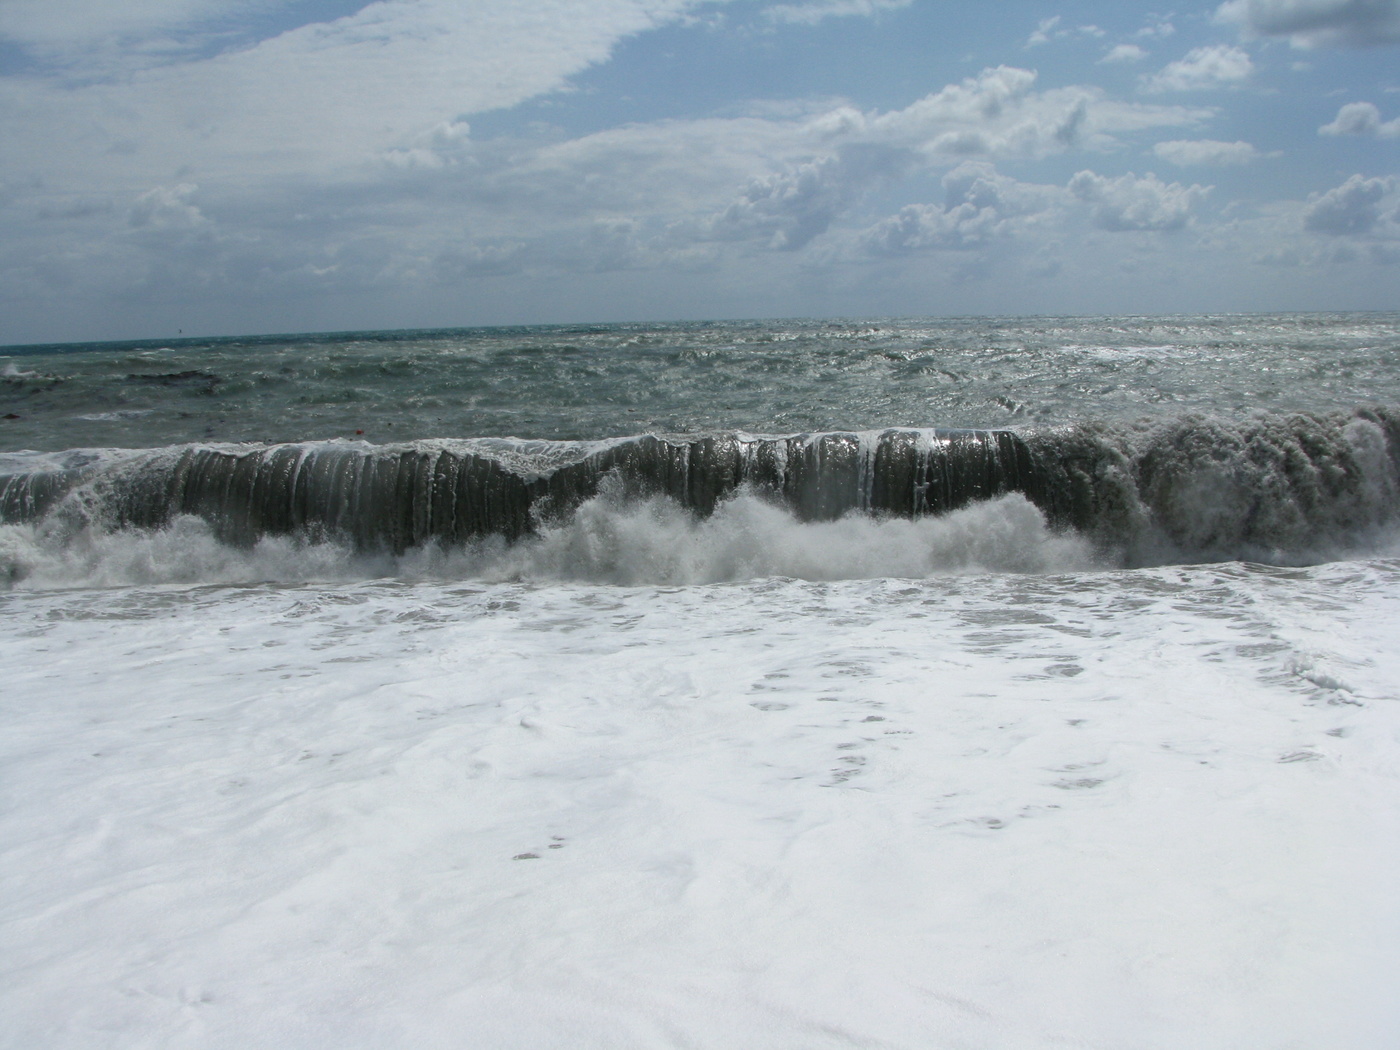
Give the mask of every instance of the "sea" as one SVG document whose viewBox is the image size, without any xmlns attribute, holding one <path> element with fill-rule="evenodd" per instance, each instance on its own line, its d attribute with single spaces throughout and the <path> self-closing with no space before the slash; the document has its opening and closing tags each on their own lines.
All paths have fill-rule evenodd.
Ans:
<svg viewBox="0 0 1400 1050">
<path fill-rule="evenodd" d="M 1400 1045 L 1400 620 L 1400 313 L 727 321 L 334 333 L 0 347 L 0 1047 L 754 1048 L 1376 1050 Z"/>
</svg>

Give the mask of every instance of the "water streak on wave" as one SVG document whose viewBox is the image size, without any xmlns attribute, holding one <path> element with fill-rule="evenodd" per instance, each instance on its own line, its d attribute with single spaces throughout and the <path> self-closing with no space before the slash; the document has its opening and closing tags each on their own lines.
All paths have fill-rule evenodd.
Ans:
<svg viewBox="0 0 1400 1050">
<path fill-rule="evenodd" d="M 615 506 L 660 498 L 703 520 L 741 493 L 778 507 L 796 523 L 832 522 L 850 514 L 918 520 L 1013 494 L 1038 509 L 1051 530 L 1081 535 L 1103 555 L 1123 564 L 1238 558 L 1280 561 L 1314 560 L 1370 540 L 1393 520 L 1400 498 L 1400 417 L 1375 409 L 1344 415 L 1265 416 L 1234 424 L 1197 417 L 1138 427 L 1102 424 L 1031 431 L 893 429 L 877 432 L 764 437 L 732 432 L 690 436 L 647 435 L 601 442 L 533 442 L 496 439 L 423 441 L 387 446 L 350 442 L 172 447 L 145 451 L 12 454 L 0 460 L 0 521 L 42 528 L 56 542 L 84 531 L 161 530 L 188 516 L 203 520 L 222 543 L 247 548 L 268 537 L 287 536 L 397 555 L 430 543 L 452 551 L 493 537 L 508 543 L 564 526 L 601 493 Z"/>
</svg>

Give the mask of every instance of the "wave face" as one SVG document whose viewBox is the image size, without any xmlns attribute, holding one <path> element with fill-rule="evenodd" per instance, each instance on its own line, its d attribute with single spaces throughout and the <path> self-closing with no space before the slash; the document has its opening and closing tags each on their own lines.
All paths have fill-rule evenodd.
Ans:
<svg viewBox="0 0 1400 1050">
<path fill-rule="evenodd" d="M 1196 416 L 1150 425 L 1085 425 L 1021 433 L 1004 430 L 912 430 L 763 437 L 731 432 L 688 437 L 648 435 L 591 443 L 491 439 L 416 442 L 387 446 L 340 442 L 223 446 L 190 445 L 143 451 L 11 454 L 0 459 L 0 521 L 39 530 L 52 547 L 82 535 L 167 529 L 187 518 L 199 519 L 220 543 L 247 550 L 270 536 L 332 544 L 364 554 L 400 555 L 423 546 L 464 550 L 491 538 L 507 544 L 556 534 L 601 498 L 612 509 L 658 499 L 702 521 L 741 497 L 773 506 L 799 526 L 863 515 L 877 520 L 936 518 L 969 506 L 1012 496 L 1037 509 L 1051 533 L 1077 535 L 1110 563 L 1128 565 L 1243 558 L 1279 562 L 1316 561 L 1379 542 L 1400 504 L 1400 416 L 1378 409 L 1344 414 L 1263 416 L 1234 424 Z M 26 575 L 22 563 L 5 569 L 12 579 Z"/>
</svg>

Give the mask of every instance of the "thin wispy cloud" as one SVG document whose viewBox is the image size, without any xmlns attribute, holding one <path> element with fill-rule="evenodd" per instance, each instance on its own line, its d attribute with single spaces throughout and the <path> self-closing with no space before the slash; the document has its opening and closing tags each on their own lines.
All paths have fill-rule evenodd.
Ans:
<svg viewBox="0 0 1400 1050">
<path fill-rule="evenodd" d="M 1192 140 L 1172 140 L 1155 143 L 1153 153 L 1158 157 L 1178 166 L 1236 166 L 1248 164 L 1260 158 L 1261 154 L 1252 144 L 1242 141 L 1228 142 L 1205 139 Z"/>
<path fill-rule="evenodd" d="M 1069 26 L 1063 25 L 1061 16 L 1055 15 L 1040 22 L 1028 38 L 1025 45 L 1029 48 L 1046 44 L 1052 41 L 1075 37 L 1101 38 L 1106 32 L 1095 24 Z"/>
<path fill-rule="evenodd" d="M 1156 74 L 1143 80 L 1144 89 L 1150 92 L 1195 91 L 1211 90 L 1240 84 L 1248 79 L 1253 69 L 1253 63 L 1248 53 L 1239 47 L 1227 45 L 1212 45 L 1193 49 L 1185 57 L 1169 64 Z"/>
<path fill-rule="evenodd" d="M 811 0 L 806 3 L 784 3 L 767 8 L 765 13 L 770 19 L 779 22 L 813 25 L 831 18 L 872 17 L 909 7 L 913 0 Z"/>
</svg>

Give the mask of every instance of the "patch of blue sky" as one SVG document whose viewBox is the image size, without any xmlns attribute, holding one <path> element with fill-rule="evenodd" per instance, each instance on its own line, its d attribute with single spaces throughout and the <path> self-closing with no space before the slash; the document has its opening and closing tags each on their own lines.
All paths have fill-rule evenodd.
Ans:
<svg viewBox="0 0 1400 1050">
<path fill-rule="evenodd" d="M 250 46 L 308 25 L 330 22 L 356 14 L 370 5 L 366 0 L 283 0 L 278 2 L 254 6 L 236 18 L 219 19 L 215 24 L 237 35 L 241 46 Z"/>
<path fill-rule="evenodd" d="M 625 39 L 616 46 L 609 61 L 573 76 L 569 90 L 529 101 L 508 112 L 476 116 L 472 121 L 475 134 L 505 133 L 539 120 L 574 137 L 629 123 L 796 111 L 806 102 L 849 100 L 861 108 L 897 108 L 976 69 L 966 62 L 935 52 L 900 28 L 911 12 L 898 10 L 879 19 L 833 18 L 816 25 L 776 24 L 752 10 L 685 25 L 673 24 Z"/>
<path fill-rule="evenodd" d="M 842 99 L 862 109 L 894 110 L 986 68 L 1006 64 L 1036 69 L 1042 87 L 1086 83 L 1086 72 L 1108 49 L 1105 40 L 1133 39 L 1141 28 L 1159 22 L 1103 4 L 1092 5 L 1097 23 L 1061 17 L 1066 33 L 1039 47 L 1025 44 L 1043 20 L 1043 5 L 999 2 L 1000 14 L 991 18 L 985 5 L 929 1 L 881 12 L 872 17 L 828 17 L 812 24 L 773 18 L 774 7 L 725 6 L 689 23 L 668 25 L 620 41 L 607 61 L 571 78 L 571 90 L 528 101 L 508 112 L 478 115 L 473 121 L 474 132 L 488 136 L 519 131 L 539 121 L 574 137 L 622 124 L 735 115 L 758 110 L 772 113 L 808 101 Z M 1139 72 L 1105 65 L 1092 71 L 1092 80 L 1114 91 L 1133 89 Z M 1103 35 L 1080 31 L 1093 23 Z"/>
<path fill-rule="evenodd" d="M 15 42 L 0 37 L 0 77 L 14 77 L 34 75 L 41 73 L 44 67 L 27 49 Z"/>
<path fill-rule="evenodd" d="M 192 10 L 184 20 L 173 16 L 166 22 L 145 22 L 136 16 L 97 43 L 105 58 L 99 62 L 93 62 L 93 40 L 74 50 L 64 44 L 64 37 L 73 42 L 85 39 L 80 20 L 70 31 L 46 39 L 47 33 L 30 40 L 6 34 L 4 21 L 0 19 L 0 76 L 29 75 L 50 75 L 65 81 L 89 82 L 118 77 L 155 66 L 208 60 L 229 52 L 246 49 L 305 26 L 329 22 L 352 15 L 370 5 L 364 0 L 272 0 L 229 5 L 202 12 Z"/>
</svg>

